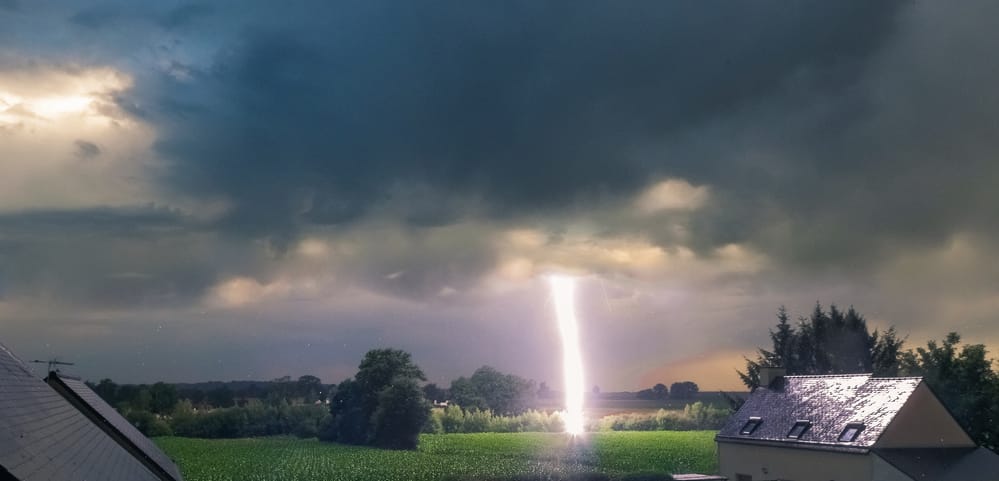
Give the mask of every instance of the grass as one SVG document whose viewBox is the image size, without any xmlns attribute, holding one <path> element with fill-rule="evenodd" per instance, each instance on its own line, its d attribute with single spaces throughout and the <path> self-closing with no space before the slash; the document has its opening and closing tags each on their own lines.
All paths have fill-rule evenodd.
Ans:
<svg viewBox="0 0 999 481">
<path fill-rule="evenodd" d="M 605 432 L 588 434 L 584 439 L 573 440 L 561 434 L 535 433 L 502 433 L 423 435 L 418 451 L 390 451 L 282 437 L 227 440 L 212 440 L 169 437 L 155 440 L 176 461 L 187 481 L 272 480 L 320 481 L 355 480 L 413 480 L 496 480 L 625 479 L 631 473 L 672 473 L 689 472 L 712 473 L 717 470 L 713 431 L 660 432 Z"/>
</svg>

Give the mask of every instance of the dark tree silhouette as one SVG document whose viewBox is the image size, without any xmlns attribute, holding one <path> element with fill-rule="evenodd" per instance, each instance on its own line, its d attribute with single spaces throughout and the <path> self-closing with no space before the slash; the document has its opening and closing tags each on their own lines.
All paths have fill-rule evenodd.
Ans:
<svg viewBox="0 0 999 481">
<path fill-rule="evenodd" d="M 106 378 L 100 380 L 98 384 L 91 386 L 95 393 L 110 405 L 115 406 L 119 402 L 118 393 L 118 385 L 110 379 Z"/>
<path fill-rule="evenodd" d="M 414 378 L 397 378 L 393 383 L 380 391 L 378 405 L 371 419 L 372 429 L 372 444 L 376 446 L 391 449 L 414 449 L 418 446 L 419 435 L 429 416 L 430 410 L 421 390 Z"/>
<path fill-rule="evenodd" d="M 675 399 L 690 399 L 696 396 L 699 391 L 699 386 L 695 383 L 691 381 L 685 381 L 681 382 L 676 382 L 671 385 L 670 390 L 670 396 Z"/>
<path fill-rule="evenodd" d="M 331 400 L 330 411 L 332 418 L 329 429 L 322 434 L 321 439 L 352 444 L 370 444 L 393 448 L 415 448 L 419 432 L 429 414 L 430 407 L 417 383 L 426 380 L 422 370 L 413 362 L 409 353 L 394 349 L 376 349 L 368 352 L 360 364 L 358 372 L 353 380 L 349 379 L 339 384 Z"/>
<path fill-rule="evenodd" d="M 153 413 L 162 414 L 166 414 L 170 412 L 179 399 L 176 388 L 172 385 L 161 382 L 157 382 L 151 386 L 149 391 L 151 396 L 150 409 Z"/>
<path fill-rule="evenodd" d="M 772 350 L 759 349 L 756 360 L 746 359 L 746 370 L 738 373 L 744 384 L 752 390 L 759 386 L 759 368 L 764 367 L 782 367 L 791 375 L 863 373 L 870 372 L 880 376 L 895 375 L 898 371 L 898 359 L 904 340 L 897 337 L 894 326 L 883 332 L 869 333 L 865 318 L 851 306 L 845 313 L 832 304 L 827 312 L 817 303 L 810 316 L 800 318 L 797 326 L 792 326 L 786 309 L 782 306 L 777 311 L 778 324 L 770 332 Z"/>
<path fill-rule="evenodd" d="M 489 410 L 499 415 L 513 415 L 521 413 L 527 409 L 535 393 L 535 388 L 533 382 L 511 374 L 505 374 L 489 366 L 483 366 L 475 371 L 472 376 L 468 378 L 460 377 L 452 382 L 450 390 L 452 400 L 462 408 L 471 409 Z"/>
<path fill-rule="evenodd" d="M 427 400 L 437 402 L 442 402 L 449 399 L 449 394 L 446 390 L 441 388 L 434 383 L 430 383 L 423 386 L 422 390 Z"/>
<path fill-rule="evenodd" d="M 664 399 L 668 397 L 669 391 L 666 385 L 662 383 L 658 383 L 653 386 L 652 390 L 656 397 L 660 399 Z"/>
<path fill-rule="evenodd" d="M 945 338 L 943 342 L 929 341 L 926 346 L 902 353 L 899 372 L 904 375 L 922 376 L 931 388 L 950 410 L 958 421 L 976 442 L 993 450 L 999 448 L 999 426 L 996 422 L 999 417 L 999 376 L 992 368 L 992 361 L 987 358 L 987 350 L 983 344 L 966 344 L 957 349 L 961 339 L 957 333 L 951 332 Z"/>
<path fill-rule="evenodd" d="M 208 391 L 205 396 L 207 402 L 214 407 L 224 408 L 227 407 L 231 407 L 235 405 L 234 394 L 232 390 L 225 386 L 222 386 Z"/>
</svg>

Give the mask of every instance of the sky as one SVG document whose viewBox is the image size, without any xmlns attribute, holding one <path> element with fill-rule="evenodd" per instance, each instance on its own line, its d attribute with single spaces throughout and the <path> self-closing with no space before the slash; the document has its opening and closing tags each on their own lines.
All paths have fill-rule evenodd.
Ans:
<svg viewBox="0 0 999 481">
<path fill-rule="evenodd" d="M 808 1 L 429 1 L 112 1 L 0 0 L 0 341 L 23 358 L 75 361 L 68 373 L 127 382 L 263 379 L 311 374 L 333 383 L 352 375 L 366 350 L 389 346 L 409 351 L 431 381 L 444 385 L 484 364 L 559 388 L 561 352 L 546 275 L 575 275 L 587 383 L 611 392 L 691 379 L 706 389 L 739 389 L 736 370 L 765 343 L 781 304 L 796 318 L 820 303 L 855 307 L 876 330 L 895 326 L 911 348 L 956 330 L 967 341 L 999 350 L 999 64 L 996 2 Z"/>
</svg>

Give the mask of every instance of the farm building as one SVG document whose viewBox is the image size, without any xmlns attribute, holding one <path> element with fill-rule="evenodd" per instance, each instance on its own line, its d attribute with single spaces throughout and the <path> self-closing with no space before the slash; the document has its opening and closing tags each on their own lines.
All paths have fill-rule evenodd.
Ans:
<svg viewBox="0 0 999 481">
<path fill-rule="evenodd" d="M 182 481 L 179 471 L 168 457 L 80 381 L 60 377 L 52 372 L 48 378 L 49 384 L 33 376 L 25 364 L 0 343 L 0 481 L 70 480 L 135 481 Z"/>
<path fill-rule="evenodd" d="M 999 481 L 999 455 L 976 445 L 920 377 L 878 378 L 869 374 L 812 376 L 764 376 L 761 385 L 716 435 L 720 473 L 732 481 L 770 480 L 825 481 Z"/>
</svg>

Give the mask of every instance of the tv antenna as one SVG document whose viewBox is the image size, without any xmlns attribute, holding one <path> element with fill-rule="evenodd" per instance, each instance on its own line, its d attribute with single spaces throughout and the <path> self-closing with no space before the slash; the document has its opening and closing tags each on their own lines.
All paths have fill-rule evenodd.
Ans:
<svg viewBox="0 0 999 481">
<path fill-rule="evenodd" d="M 58 358 L 54 358 L 46 361 L 38 360 L 34 360 L 30 361 L 31 363 L 42 364 L 47 364 L 47 372 L 59 372 L 58 366 L 70 366 L 75 365 L 75 363 L 59 361 Z"/>
</svg>

